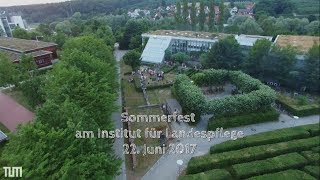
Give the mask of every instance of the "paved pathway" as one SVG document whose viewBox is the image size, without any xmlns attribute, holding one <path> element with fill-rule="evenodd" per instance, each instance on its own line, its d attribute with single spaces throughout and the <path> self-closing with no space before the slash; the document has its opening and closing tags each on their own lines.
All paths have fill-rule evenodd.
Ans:
<svg viewBox="0 0 320 180">
<path fill-rule="evenodd" d="M 203 155 L 208 153 L 211 146 L 228 140 L 230 139 L 219 138 L 209 141 L 202 139 L 180 139 L 180 143 L 184 144 L 189 143 L 193 143 L 197 144 L 196 154 L 183 154 L 179 155 L 175 154 L 167 154 L 163 155 L 151 169 L 144 175 L 143 180 L 176 180 L 177 178 L 179 169 L 176 163 L 177 160 L 181 159 L 184 163 L 182 167 L 183 169 L 186 168 L 187 164 L 191 157 L 196 156 Z M 296 120 L 286 115 L 281 114 L 279 121 L 246 126 L 232 129 L 233 130 L 243 131 L 246 136 L 258 133 L 269 131 L 296 126 L 302 125 L 319 123 L 319 115 L 315 116 L 311 116 L 302 118 Z M 194 128 L 197 130 L 204 130 L 201 124 L 200 127 Z"/>
<path fill-rule="evenodd" d="M 123 154 L 123 149 L 124 139 L 122 138 L 118 139 L 115 139 L 114 145 L 113 147 L 115 152 L 123 161 L 122 165 L 121 166 L 121 170 L 120 174 L 116 177 L 116 180 L 126 180 L 126 173 L 125 162 L 125 158 Z M 115 128 L 118 129 L 123 128 L 123 124 L 121 121 L 121 115 L 120 115 L 122 104 L 122 99 L 120 90 L 120 88 L 118 92 L 119 94 L 117 101 L 117 105 L 120 107 L 119 112 L 114 112 L 112 115 L 112 119 L 114 120 L 115 124 Z M 124 51 L 118 50 L 118 45 L 115 45 L 115 48 L 114 55 L 118 63 L 117 64 L 118 72 L 120 76 L 120 74 L 120 61 L 127 51 Z M 120 77 L 119 78 L 119 85 L 120 83 Z"/>
<path fill-rule="evenodd" d="M 26 123 L 32 121 L 34 117 L 33 113 L 26 109 L 26 108 L 19 104 L 14 100 L 10 97 L 0 92 L 0 122 L 5 126 L 11 131 L 15 131 L 18 125 L 24 123 Z"/>
</svg>

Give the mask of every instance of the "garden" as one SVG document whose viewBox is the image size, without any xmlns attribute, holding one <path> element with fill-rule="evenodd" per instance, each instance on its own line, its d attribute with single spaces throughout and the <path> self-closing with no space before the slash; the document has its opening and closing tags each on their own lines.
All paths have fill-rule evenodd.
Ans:
<svg viewBox="0 0 320 180">
<path fill-rule="evenodd" d="M 293 94 L 283 93 L 278 93 L 277 98 L 277 103 L 283 108 L 291 114 L 295 116 L 306 116 L 320 114 L 320 101 L 319 97 L 315 96 L 314 97 L 310 96 L 309 97 L 304 95 Z"/>
<path fill-rule="evenodd" d="M 210 179 L 214 176 L 214 179 L 267 179 L 294 179 L 319 179 L 320 175 L 319 169 L 320 155 L 320 144 L 319 137 L 320 133 L 319 124 L 307 125 L 284 129 L 276 130 L 249 136 L 233 141 L 228 141 L 211 147 L 210 154 L 191 158 L 188 164 L 187 170 L 179 178 L 179 180 L 204 179 Z"/>
<path fill-rule="evenodd" d="M 279 114 L 270 105 L 276 100 L 276 92 L 258 80 L 240 71 L 217 70 L 211 69 L 209 70 L 205 70 L 195 74 L 190 78 L 185 75 L 178 75 L 172 89 L 175 96 L 183 107 L 184 113 L 195 113 L 198 121 L 199 121 L 201 115 L 207 114 L 214 116 L 210 119 L 208 129 L 211 130 L 222 126 L 225 128 L 257 123 L 267 121 L 278 120 Z M 237 88 L 232 95 L 222 98 L 214 99 L 210 99 L 205 96 L 200 87 L 209 86 L 214 89 L 214 88 L 223 86 L 226 84 L 232 84 Z"/>
</svg>

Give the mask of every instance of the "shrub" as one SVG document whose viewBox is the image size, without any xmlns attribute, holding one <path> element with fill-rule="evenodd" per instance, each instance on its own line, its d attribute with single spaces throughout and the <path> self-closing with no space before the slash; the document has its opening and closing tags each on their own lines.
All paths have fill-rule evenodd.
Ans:
<svg viewBox="0 0 320 180">
<path fill-rule="evenodd" d="M 318 166 L 306 166 L 304 169 L 304 171 L 316 178 L 319 179 L 320 177 L 320 167 Z"/>
<path fill-rule="evenodd" d="M 229 172 L 223 169 L 215 169 L 210 171 L 202 172 L 197 174 L 182 176 L 177 179 L 182 180 L 200 180 L 198 179 L 205 180 L 213 180 L 211 179 L 217 180 L 221 180 L 230 179 L 232 178 Z"/>
<path fill-rule="evenodd" d="M 286 154 L 271 158 L 263 160 L 255 161 L 246 163 L 238 164 L 233 165 L 232 168 L 234 169 L 235 173 L 238 178 L 246 178 L 263 174 L 276 172 L 293 168 L 298 168 L 302 167 L 308 163 L 308 161 L 302 156 L 296 152 L 294 153 Z"/>
<path fill-rule="evenodd" d="M 320 154 L 318 152 L 308 151 L 304 151 L 300 153 L 305 157 L 305 158 L 309 160 L 310 163 L 315 164 L 313 163 L 318 163 L 319 165 L 320 161 Z"/>
<path fill-rule="evenodd" d="M 213 116 L 209 121 L 208 126 L 208 130 L 215 130 L 215 129 L 220 127 L 227 128 L 236 127 L 246 125 L 259 123 L 271 121 L 277 121 L 280 115 L 275 109 L 271 108 L 270 108 L 261 112 L 255 112 L 247 114 L 230 117 L 226 117 L 216 118 L 216 120 Z"/>
<path fill-rule="evenodd" d="M 269 144 L 282 142 L 297 139 L 306 138 L 310 136 L 308 132 L 308 129 L 314 128 L 318 128 L 319 130 L 319 124 L 311 124 L 313 125 L 298 126 L 298 127 L 275 130 L 270 132 L 261 133 L 254 135 L 248 136 L 241 139 L 239 139 L 232 141 L 228 141 L 211 147 L 210 149 L 210 153 L 216 153 L 234 150 L 236 150 L 249 147 L 254 146 Z"/>
<path fill-rule="evenodd" d="M 267 174 L 259 176 L 257 176 L 247 179 L 250 180 L 271 180 L 275 179 L 288 180 L 298 179 L 309 180 L 313 180 L 315 179 L 311 176 L 302 171 L 298 170 L 285 170 L 287 171 L 276 172 L 278 173 Z"/>
<path fill-rule="evenodd" d="M 213 69 L 209 70 L 206 70 L 196 74 L 194 74 L 190 80 L 187 76 L 178 76 L 174 84 L 175 88 L 175 93 L 178 97 L 178 99 L 183 107 L 183 108 L 187 108 L 188 111 L 192 111 L 196 113 L 207 114 L 213 114 L 217 117 L 228 115 L 237 115 L 241 113 L 246 113 L 253 112 L 270 107 L 271 103 L 273 103 L 276 97 L 276 92 L 269 87 L 263 84 L 258 80 L 251 77 L 239 71 L 214 70 Z M 228 80 L 237 85 L 241 90 L 248 94 L 241 94 L 233 96 L 229 96 L 225 98 L 206 101 L 206 99 L 200 88 L 196 85 L 202 86 L 203 85 L 220 85 L 226 82 Z M 197 100 L 193 103 L 188 103 L 189 100 Z M 191 79 L 195 82 L 191 83 Z"/>
<path fill-rule="evenodd" d="M 279 104 L 287 111 L 296 116 L 302 116 L 300 117 L 306 116 L 320 114 L 320 105 L 318 104 L 316 104 L 300 105 L 294 104 L 291 100 L 290 102 L 289 98 L 282 95 L 278 95 L 278 97 L 276 101 Z"/>
<path fill-rule="evenodd" d="M 188 164 L 187 171 L 188 174 L 193 174 L 217 168 L 222 168 L 234 164 L 242 163 L 262 159 L 273 157 L 281 154 L 294 152 L 299 151 L 307 150 L 313 147 L 319 146 L 318 137 L 313 137 L 311 138 L 295 140 L 273 144 L 269 144 L 265 145 L 251 147 L 238 150 L 220 153 L 201 156 L 196 157 L 192 157 Z"/>
</svg>

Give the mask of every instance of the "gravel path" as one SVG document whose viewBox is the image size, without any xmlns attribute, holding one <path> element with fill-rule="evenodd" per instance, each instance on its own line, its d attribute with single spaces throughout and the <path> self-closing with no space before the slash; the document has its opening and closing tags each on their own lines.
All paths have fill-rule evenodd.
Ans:
<svg viewBox="0 0 320 180">
<path fill-rule="evenodd" d="M 123 161 L 121 168 L 120 174 L 116 177 L 116 180 L 126 180 L 126 175 L 125 158 L 123 153 L 123 149 L 124 139 L 122 138 L 117 138 L 114 143 L 113 148 L 115 152 Z M 119 112 L 116 112 L 112 113 L 112 119 L 114 120 L 115 124 L 115 129 L 118 129 L 123 128 L 123 124 L 121 121 L 121 115 L 120 115 L 122 104 L 122 99 L 120 91 L 120 88 L 118 92 L 119 94 L 117 101 L 117 105 L 120 107 Z M 118 45 L 115 45 L 115 48 L 114 55 L 117 61 L 118 74 L 120 75 L 120 61 L 127 51 L 124 51 L 118 50 Z M 120 77 L 118 77 L 119 79 L 119 85 L 120 83 Z"/>
</svg>

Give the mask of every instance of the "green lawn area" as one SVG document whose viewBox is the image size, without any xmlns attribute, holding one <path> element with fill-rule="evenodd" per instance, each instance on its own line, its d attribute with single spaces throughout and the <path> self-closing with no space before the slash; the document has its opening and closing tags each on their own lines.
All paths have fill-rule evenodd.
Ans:
<svg viewBox="0 0 320 180">
<path fill-rule="evenodd" d="M 138 106 L 146 105 L 146 103 L 142 92 L 138 92 L 135 87 L 134 83 L 127 82 L 130 76 L 128 73 L 132 71 L 131 67 L 126 65 L 122 62 L 120 62 L 121 68 L 122 85 L 123 99 L 123 106 L 127 108 L 130 115 L 162 115 L 163 113 L 160 107 L 144 108 L 138 108 Z M 133 170 L 131 169 L 132 165 L 131 156 L 127 155 L 125 160 L 127 169 L 127 175 L 128 179 L 140 179 L 149 169 L 161 156 L 160 154 L 152 155 L 148 154 L 144 156 L 140 154 L 136 156 L 137 160 L 137 167 Z M 133 131 L 139 129 L 143 132 L 141 134 L 142 138 L 134 140 L 134 143 L 141 148 L 145 144 L 148 146 L 159 146 L 159 139 L 145 138 L 144 133 L 145 128 L 154 128 L 157 130 L 165 130 L 167 126 L 166 122 L 138 123 L 137 122 L 130 125 Z M 170 88 L 164 88 L 162 89 L 147 90 L 148 95 L 151 102 L 151 104 L 159 104 L 165 102 L 165 98 L 171 98 L 171 92 Z"/>
<path fill-rule="evenodd" d="M 165 103 L 166 99 L 170 99 L 174 98 L 171 93 L 171 89 L 169 88 L 162 88 L 164 89 L 160 89 L 148 90 L 147 92 L 149 99 L 150 103 L 153 104 L 161 104 Z"/>
<path fill-rule="evenodd" d="M 21 90 L 14 89 L 10 90 L 9 89 L 2 92 L 16 101 L 16 102 L 23 106 L 27 109 L 31 111 L 35 111 L 33 109 L 28 103 L 27 99 L 23 94 Z"/>
</svg>

